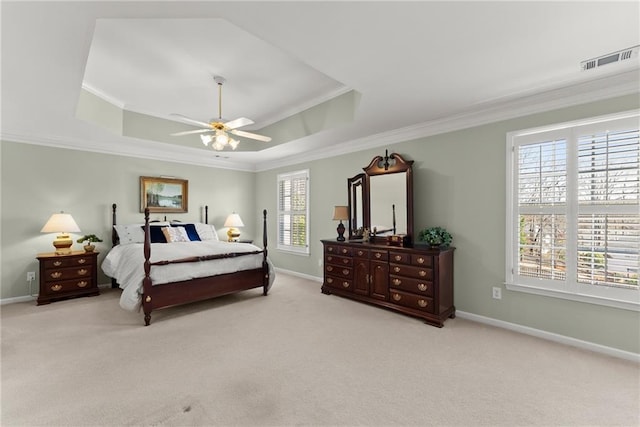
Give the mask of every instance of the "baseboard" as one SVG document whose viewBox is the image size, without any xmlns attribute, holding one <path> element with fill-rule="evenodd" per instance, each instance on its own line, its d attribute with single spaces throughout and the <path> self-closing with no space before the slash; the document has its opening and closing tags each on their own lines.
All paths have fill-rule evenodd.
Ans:
<svg viewBox="0 0 640 427">
<path fill-rule="evenodd" d="M 323 278 L 302 273 L 285 269 L 279 268 L 278 268 L 273 269 L 277 272 L 279 272 L 293 276 L 294 276 L 321 283 L 323 282 Z"/>
<path fill-rule="evenodd" d="M 37 295 L 25 295 L 27 296 L 23 296 L 7 298 L 0 299 L 0 305 L 4 305 L 8 304 L 25 302 L 34 301 L 37 299 Z M 105 284 L 100 284 L 99 283 L 98 288 L 109 288 L 111 287 L 111 283 L 107 283 Z"/>
<path fill-rule="evenodd" d="M 626 351 L 589 342 L 562 335 L 557 334 L 504 321 L 475 314 L 456 310 L 456 316 L 464 319 L 473 321 L 510 330 L 548 340 L 580 348 L 639 363 L 640 363 L 640 354 Z"/>
</svg>

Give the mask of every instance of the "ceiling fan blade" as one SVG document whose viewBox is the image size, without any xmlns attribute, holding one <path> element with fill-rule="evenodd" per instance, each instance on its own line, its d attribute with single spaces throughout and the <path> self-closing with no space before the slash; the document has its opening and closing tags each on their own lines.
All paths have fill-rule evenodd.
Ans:
<svg viewBox="0 0 640 427">
<path fill-rule="evenodd" d="M 211 129 L 197 129 L 199 130 L 185 131 L 179 132 L 171 134 L 169 135 L 174 136 L 181 136 L 185 135 L 201 133 L 210 132 L 213 130 Z"/>
<path fill-rule="evenodd" d="M 237 119 L 224 123 L 224 124 L 227 129 L 234 129 L 245 126 L 253 124 L 254 122 L 250 119 L 243 117 Z"/>
<path fill-rule="evenodd" d="M 174 113 L 172 113 L 169 115 L 177 118 L 181 121 L 189 124 L 211 128 L 211 126 L 209 123 L 196 120 L 187 117 L 180 114 Z"/>
<path fill-rule="evenodd" d="M 272 138 L 267 136 L 260 135 L 244 131 L 232 129 L 230 132 L 231 133 L 239 136 L 257 140 L 265 142 L 270 142 Z"/>
</svg>

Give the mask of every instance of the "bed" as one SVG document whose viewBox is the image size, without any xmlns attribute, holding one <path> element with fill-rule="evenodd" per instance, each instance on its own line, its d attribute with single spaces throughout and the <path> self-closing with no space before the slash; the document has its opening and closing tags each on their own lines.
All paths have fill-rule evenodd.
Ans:
<svg viewBox="0 0 640 427">
<path fill-rule="evenodd" d="M 273 267 L 267 256 L 267 211 L 263 210 L 263 248 L 247 243 L 218 241 L 214 226 L 208 226 L 208 209 L 205 207 L 205 223 L 157 222 L 150 221 L 148 208 L 144 214 L 144 224 L 117 225 L 116 205 L 112 204 L 113 246 L 101 264 L 103 272 L 112 279 L 112 285 L 121 288 L 120 307 L 134 312 L 143 309 L 145 326 L 149 326 L 153 310 L 180 305 L 256 288 L 262 288 L 262 293 L 266 296 L 274 280 Z M 165 243 L 160 242 L 158 232 L 171 239 Z M 198 230 L 209 237 L 199 239 Z"/>
</svg>

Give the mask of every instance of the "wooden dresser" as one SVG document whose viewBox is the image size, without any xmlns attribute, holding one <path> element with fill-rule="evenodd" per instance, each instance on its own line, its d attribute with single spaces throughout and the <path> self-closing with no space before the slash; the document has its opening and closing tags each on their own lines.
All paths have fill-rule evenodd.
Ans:
<svg viewBox="0 0 640 427">
<path fill-rule="evenodd" d="M 57 255 L 53 253 L 45 253 L 36 255 L 40 264 L 39 273 L 40 285 L 37 305 L 47 304 L 56 300 L 81 296 L 99 295 L 99 290 L 97 284 L 97 260 L 98 252 L 75 251 L 68 255 Z"/>
<path fill-rule="evenodd" d="M 425 246 L 401 247 L 365 243 L 356 240 L 340 242 L 333 240 L 322 240 L 324 248 L 324 279 L 321 291 L 326 294 L 333 294 L 376 305 L 417 317 L 434 326 L 442 327 L 446 318 L 455 318 L 455 311 L 453 293 L 453 247 L 434 249 Z"/>
</svg>

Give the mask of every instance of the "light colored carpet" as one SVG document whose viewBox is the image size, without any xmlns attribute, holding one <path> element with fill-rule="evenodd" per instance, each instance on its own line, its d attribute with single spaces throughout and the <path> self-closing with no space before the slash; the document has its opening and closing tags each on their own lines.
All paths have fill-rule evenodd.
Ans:
<svg viewBox="0 0 640 427">
<path fill-rule="evenodd" d="M 75 299 L 38 307 L 33 302 L 2 306 L 2 352 L 1 425 L 6 426 L 52 425 L 56 426 L 231 425 L 459 425 L 524 426 L 533 425 L 636 426 L 640 424 L 640 369 L 635 363 L 460 319 L 449 319 L 442 330 L 425 324 L 419 320 L 335 296 L 322 295 L 318 283 L 279 273 L 268 297 L 257 290 L 152 313 L 152 325 L 144 328 L 142 314 L 125 312 L 118 305 L 119 290 L 106 290 L 99 297 Z"/>
</svg>

